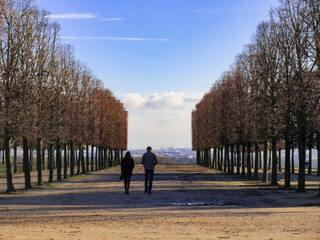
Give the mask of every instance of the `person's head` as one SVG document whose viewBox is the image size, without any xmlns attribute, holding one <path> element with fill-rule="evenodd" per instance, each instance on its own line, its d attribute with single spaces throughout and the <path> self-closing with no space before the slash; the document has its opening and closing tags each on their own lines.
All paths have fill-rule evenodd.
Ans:
<svg viewBox="0 0 320 240">
<path fill-rule="evenodd" d="M 150 146 L 148 146 L 146 150 L 148 151 L 152 151 L 152 147 Z"/>
<path fill-rule="evenodd" d="M 132 157 L 130 151 L 127 151 L 125 155 L 125 158 L 131 158 Z"/>
</svg>

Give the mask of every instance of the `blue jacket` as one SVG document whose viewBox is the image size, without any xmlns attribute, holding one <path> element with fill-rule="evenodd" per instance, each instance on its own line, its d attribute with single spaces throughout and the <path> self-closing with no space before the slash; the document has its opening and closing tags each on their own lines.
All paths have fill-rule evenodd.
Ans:
<svg viewBox="0 0 320 240">
<path fill-rule="evenodd" d="M 152 152 L 151 151 L 147 151 L 147 152 L 143 154 L 142 160 L 141 162 L 144 166 L 145 170 L 154 170 L 154 167 L 158 162 L 156 155 Z"/>
</svg>

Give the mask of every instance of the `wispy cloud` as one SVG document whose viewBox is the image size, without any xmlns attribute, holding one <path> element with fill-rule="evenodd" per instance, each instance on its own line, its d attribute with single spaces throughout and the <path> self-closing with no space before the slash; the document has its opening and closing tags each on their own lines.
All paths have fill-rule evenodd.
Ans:
<svg viewBox="0 0 320 240">
<path fill-rule="evenodd" d="M 210 10 L 206 12 L 209 14 L 232 14 L 236 12 L 240 12 L 242 9 L 239 7 L 234 7 L 236 8 L 228 9 L 222 9 Z"/>
<path fill-rule="evenodd" d="M 166 38 L 146 38 L 128 37 L 102 37 L 84 36 L 62 36 L 59 38 L 64 39 L 81 40 L 108 40 L 125 41 L 157 41 L 164 42 L 169 40 Z"/>
<path fill-rule="evenodd" d="M 97 17 L 97 16 L 91 13 L 69 13 L 67 14 L 53 14 L 49 15 L 50 18 L 55 19 L 93 19 Z"/>
<path fill-rule="evenodd" d="M 95 19 L 99 21 L 124 21 L 125 19 L 120 17 L 104 18 L 102 18 L 98 15 L 91 13 L 67 13 L 65 14 L 52 14 L 48 16 L 49 18 L 54 19 L 76 19 Z"/>
<path fill-rule="evenodd" d="M 123 21 L 126 19 L 118 17 L 116 18 L 106 18 L 98 19 L 101 21 Z"/>
</svg>

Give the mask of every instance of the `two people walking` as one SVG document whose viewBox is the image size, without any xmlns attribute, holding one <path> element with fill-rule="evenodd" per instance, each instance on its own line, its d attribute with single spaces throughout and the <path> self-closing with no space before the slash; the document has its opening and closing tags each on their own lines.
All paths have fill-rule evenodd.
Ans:
<svg viewBox="0 0 320 240">
<path fill-rule="evenodd" d="M 147 152 L 144 153 L 141 162 L 144 167 L 145 173 L 145 193 L 152 194 L 152 189 L 154 173 L 154 168 L 158 163 L 157 157 L 152 151 L 152 149 L 149 145 L 147 148 Z M 128 151 L 123 159 L 122 158 L 121 165 L 121 175 L 123 178 L 124 182 L 125 194 L 129 194 L 130 182 L 132 174 L 135 164 L 130 152 Z"/>
</svg>

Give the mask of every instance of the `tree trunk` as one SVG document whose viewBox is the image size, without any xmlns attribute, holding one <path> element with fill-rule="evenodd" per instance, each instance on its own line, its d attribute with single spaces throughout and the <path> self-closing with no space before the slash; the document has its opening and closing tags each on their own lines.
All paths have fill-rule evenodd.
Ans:
<svg viewBox="0 0 320 240">
<path fill-rule="evenodd" d="M 79 148 L 77 152 L 77 175 L 80 175 L 81 163 L 81 145 L 79 145 Z"/>
<path fill-rule="evenodd" d="M 113 150 L 109 148 L 109 166 L 112 167 L 113 163 Z M 203 152 L 201 149 L 201 162 L 203 165 Z"/>
<path fill-rule="evenodd" d="M 4 142 L 4 146 L 6 161 L 6 172 L 7 188 L 6 192 L 8 193 L 15 192 L 15 189 L 13 183 L 13 174 L 12 170 L 11 153 L 11 138 L 9 137 L 5 137 Z"/>
<path fill-rule="evenodd" d="M 86 172 L 89 172 L 89 145 L 87 142 L 86 147 Z"/>
<path fill-rule="evenodd" d="M 230 146 L 231 150 L 231 174 L 234 174 L 234 145 L 231 144 L 231 148 Z"/>
<path fill-rule="evenodd" d="M 309 146 L 309 154 L 308 169 L 308 175 L 310 176 L 312 172 L 312 146 Z"/>
<path fill-rule="evenodd" d="M 212 168 L 215 169 L 216 169 L 216 159 L 217 157 L 216 152 L 216 148 L 214 148 L 216 147 L 212 148 Z"/>
<path fill-rule="evenodd" d="M 104 168 L 107 168 L 108 162 L 108 148 L 104 148 L 104 150 L 103 154 L 104 158 L 103 157 L 104 161 Z M 116 151 L 117 159 L 117 164 L 120 163 L 119 152 L 119 150 Z"/>
<path fill-rule="evenodd" d="M 255 142 L 255 155 L 254 170 L 254 180 L 258 180 L 258 169 L 259 165 L 258 167 L 259 163 L 259 147 L 257 142 Z"/>
<path fill-rule="evenodd" d="M 64 155 L 64 162 L 63 166 L 64 170 L 64 179 L 67 179 L 67 172 L 68 166 L 68 162 L 67 155 L 68 157 L 67 148 L 67 143 L 64 143 L 63 147 Z"/>
<path fill-rule="evenodd" d="M 110 154 L 109 163 L 110 167 L 112 167 L 114 162 L 114 150 L 113 149 L 109 149 Z"/>
<path fill-rule="evenodd" d="M 42 169 L 45 170 L 45 160 L 46 156 L 45 158 L 46 154 L 45 156 L 46 150 L 47 149 L 42 149 L 42 162 L 43 160 L 42 165 Z"/>
<path fill-rule="evenodd" d="M 212 156 L 211 152 L 211 148 L 208 149 L 208 154 L 209 168 L 213 168 Z"/>
<path fill-rule="evenodd" d="M 5 164 L 5 150 L 3 147 L 2 152 L 2 164 Z"/>
<path fill-rule="evenodd" d="M 282 172 L 282 165 L 281 161 L 282 161 L 281 153 L 281 149 L 279 147 L 278 153 L 279 157 L 278 158 L 278 167 L 279 167 L 278 171 L 281 172 Z"/>
<path fill-rule="evenodd" d="M 306 116 L 304 112 L 303 111 L 298 114 L 298 119 L 299 129 L 298 140 L 299 160 L 299 166 L 298 183 L 298 187 L 297 191 L 300 192 L 305 192 L 305 173 L 306 153 L 306 139 L 307 141 L 306 134 Z M 305 109 L 304 104 L 302 107 L 303 110 Z"/>
<path fill-rule="evenodd" d="M 107 165 L 107 148 L 103 148 L 102 151 L 103 149 L 103 169 L 106 169 Z M 118 151 L 116 151 L 116 160 L 118 160 Z"/>
<path fill-rule="evenodd" d="M 211 162 L 210 153 L 211 152 L 210 149 L 206 149 L 207 159 L 207 166 L 209 169 L 211 165 L 210 160 Z"/>
<path fill-rule="evenodd" d="M 220 150 L 220 171 L 224 170 L 223 169 L 223 147 L 221 147 Z"/>
<path fill-rule="evenodd" d="M 57 139 L 56 144 L 56 159 L 57 177 L 57 181 L 61 181 L 62 179 L 62 167 L 61 152 L 61 148 L 60 139 Z"/>
<path fill-rule="evenodd" d="M 228 152 L 227 154 L 228 148 L 228 146 L 226 146 L 224 147 L 224 151 L 223 166 L 223 172 L 226 172 L 227 170 L 227 160 Z"/>
<path fill-rule="evenodd" d="M 207 153 L 207 149 L 204 149 L 203 152 L 204 159 L 203 164 L 204 167 L 208 167 L 208 158 L 206 157 L 208 157 Z"/>
<path fill-rule="evenodd" d="M 247 175 L 248 179 L 252 179 L 251 166 L 251 144 L 249 141 L 247 144 Z"/>
<path fill-rule="evenodd" d="M 14 146 L 14 173 L 17 173 L 18 172 L 17 161 L 17 145 L 15 141 Z"/>
<path fill-rule="evenodd" d="M 317 132 L 316 137 L 317 141 L 316 145 L 317 149 L 317 176 L 320 176 L 320 132 Z"/>
<path fill-rule="evenodd" d="M 251 172 L 253 167 L 254 169 L 254 154 L 253 150 L 250 154 L 250 166 Z M 252 148 L 252 144 L 250 144 L 251 146 Z"/>
<path fill-rule="evenodd" d="M 71 156 L 70 145 L 69 147 L 67 143 L 67 167 L 70 167 L 70 157 L 71 159 L 70 154 Z"/>
<path fill-rule="evenodd" d="M 70 176 L 72 177 L 74 176 L 74 172 L 75 158 L 74 145 L 72 140 L 70 143 L 70 155 L 71 153 L 70 158 Z"/>
<path fill-rule="evenodd" d="M 53 144 L 51 143 L 49 144 L 48 153 L 48 161 L 49 177 L 49 183 L 52 183 L 53 181 L 53 157 L 54 153 Z"/>
<path fill-rule="evenodd" d="M 298 183 L 298 187 L 297 191 L 300 192 L 305 192 L 305 171 L 306 153 L 306 138 L 301 134 L 302 135 L 298 141 L 299 159 L 299 164 Z"/>
<path fill-rule="evenodd" d="M 261 169 L 262 169 L 262 152 L 263 151 L 259 150 L 259 163 L 258 168 Z"/>
<path fill-rule="evenodd" d="M 98 169 L 98 146 L 96 146 L 95 151 L 95 171 L 99 170 Z"/>
<path fill-rule="evenodd" d="M 38 183 L 36 184 L 41 185 L 43 184 L 42 171 L 42 161 L 43 163 L 42 158 L 42 140 L 41 138 L 37 138 L 37 169 Z"/>
<path fill-rule="evenodd" d="M 320 176 L 320 144 L 318 144 L 317 147 L 317 176 Z"/>
<path fill-rule="evenodd" d="M 226 146 L 225 153 L 226 157 L 225 155 L 225 159 L 227 166 L 227 171 L 230 175 L 231 171 L 230 164 L 229 147 L 230 148 L 228 144 Z"/>
<path fill-rule="evenodd" d="M 216 160 L 216 169 L 219 170 L 220 170 L 220 162 L 219 164 L 220 158 L 220 148 L 218 148 L 220 147 L 216 148 L 217 153 L 216 151 L 217 156 L 216 154 L 217 157 Z"/>
<path fill-rule="evenodd" d="M 80 149 L 82 150 L 78 153 L 80 154 L 81 170 L 82 170 L 81 173 L 84 174 L 86 173 L 86 169 L 84 155 L 84 148 L 83 146 L 79 146 L 79 150 Z"/>
<path fill-rule="evenodd" d="M 102 153 L 101 148 L 99 145 L 98 152 L 98 169 L 101 170 L 102 166 L 101 161 L 102 163 L 102 160 L 101 151 Z"/>
<path fill-rule="evenodd" d="M 33 169 L 34 159 L 33 152 L 33 148 L 31 148 L 29 149 L 30 153 L 30 166 L 29 164 L 30 168 L 30 171 L 34 170 Z"/>
<path fill-rule="evenodd" d="M 245 168 L 246 164 L 245 163 L 245 145 L 243 142 L 242 147 L 242 166 L 241 177 L 245 177 Z"/>
<path fill-rule="evenodd" d="M 94 169 L 94 145 L 91 145 L 91 170 L 93 173 Z"/>
<path fill-rule="evenodd" d="M 55 153 L 54 145 L 53 144 L 52 153 L 52 164 L 54 171 L 56 168 L 56 157 L 54 153 Z"/>
<path fill-rule="evenodd" d="M 272 139 L 272 172 L 271 185 L 278 185 L 277 178 L 277 159 L 276 144 L 276 140 L 274 139 Z"/>
<path fill-rule="evenodd" d="M 295 169 L 294 156 L 294 147 L 292 147 L 292 151 L 291 149 L 292 153 L 291 162 L 291 171 L 293 175 L 295 173 Z"/>
<path fill-rule="evenodd" d="M 108 167 L 112 167 L 112 150 L 109 148 L 107 148 L 107 160 L 108 158 L 107 163 Z M 202 155 L 202 150 L 200 150 L 200 160 Z"/>
<path fill-rule="evenodd" d="M 236 147 L 237 151 L 236 149 L 237 153 L 237 174 L 240 175 L 240 164 L 241 166 L 240 162 L 241 158 L 240 160 L 240 146 L 238 143 Z"/>
<path fill-rule="evenodd" d="M 263 177 L 262 181 L 265 182 L 267 182 L 268 178 L 267 175 L 268 177 L 267 173 L 268 175 L 267 163 L 268 157 L 267 159 L 268 155 L 267 157 L 268 153 L 268 143 L 266 142 L 264 142 L 264 146 L 263 159 Z"/>
<path fill-rule="evenodd" d="M 272 170 L 271 169 L 272 155 L 272 151 L 273 150 L 269 149 L 269 154 L 268 167 L 268 171 Z"/>
<path fill-rule="evenodd" d="M 32 187 L 31 182 L 30 171 L 29 160 L 28 151 L 29 153 L 28 144 L 28 139 L 25 137 L 23 137 L 23 168 L 25 180 L 25 189 L 33 188 Z"/>
<path fill-rule="evenodd" d="M 285 183 L 284 188 L 289 189 L 291 187 L 290 182 L 291 181 L 290 176 L 290 156 L 291 144 L 288 139 L 287 137 L 285 140 Z"/>
<path fill-rule="evenodd" d="M 199 165 L 200 163 L 200 150 L 196 150 L 196 164 Z"/>
<path fill-rule="evenodd" d="M 105 156 L 107 168 L 111 167 L 111 164 L 110 157 L 111 159 L 110 154 L 110 149 L 108 148 L 106 148 L 106 150 L 104 154 Z"/>
<path fill-rule="evenodd" d="M 212 167 L 211 165 L 212 169 L 215 169 L 215 161 L 216 155 L 215 157 L 216 152 L 215 154 L 215 148 L 212 148 Z"/>
<path fill-rule="evenodd" d="M 104 149 L 106 148 L 102 147 L 101 150 L 101 156 L 102 154 L 101 162 L 101 166 L 103 170 L 105 167 L 105 154 Z M 116 161 L 116 151 L 114 152 L 115 154 L 115 159 L 114 157 L 115 161 L 114 164 Z"/>
</svg>

